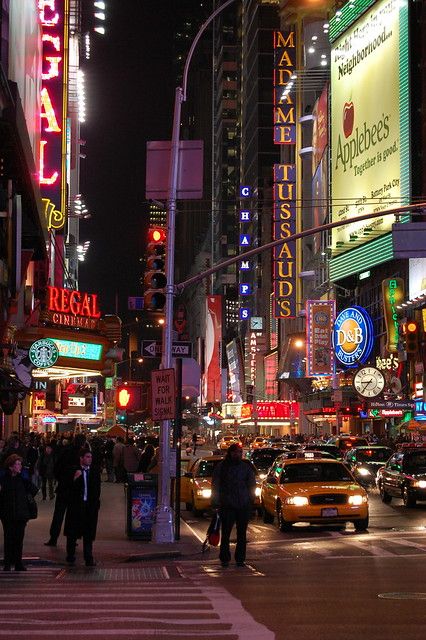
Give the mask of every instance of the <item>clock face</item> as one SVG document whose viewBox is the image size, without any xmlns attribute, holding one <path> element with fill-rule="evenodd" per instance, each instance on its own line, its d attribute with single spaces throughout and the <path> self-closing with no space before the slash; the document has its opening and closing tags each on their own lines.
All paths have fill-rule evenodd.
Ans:
<svg viewBox="0 0 426 640">
<path fill-rule="evenodd" d="M 262 331 L 263 329 L 263 319 L 262 317 L 258 317 L 252 316 L 251 319 L 250 324 L 251 330 L 255 330 Z"/>
<path fill-rule="evenodd" d="M 383 374 L 377 369 L 373 367 L 364 367 L 358 371 L 354 377 L 353 383 L 356 390 L 362 396 L 371 398 L 377 396 L 383 391 L 385 384 L 385 380 Z"/>
</svg>

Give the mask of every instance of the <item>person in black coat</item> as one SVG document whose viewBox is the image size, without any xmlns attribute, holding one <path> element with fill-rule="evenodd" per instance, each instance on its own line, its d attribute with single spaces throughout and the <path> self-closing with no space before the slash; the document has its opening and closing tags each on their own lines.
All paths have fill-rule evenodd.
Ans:
<svg viewBox="0 0 426 640">
<path fill-rule="evenodd" d="M 92 466 L 92 453 L 82 448 L 80 455 L 80 462 L 79 467 L 75 469 L 72 479 L 65 521 L 64 533 L 67 538 L 67 563 L 71 565 L 75 564 L 76 539 L 83 538 L 83 553 L 86 566 L 95 566 L 93 555 L 93 542 L 96 537 L 96 532 L 100 502 L 101 485 L 99 468 Z"/>
<path fill-rule="evenodd" d="M 21 474 L 23 462 L 23 458 L 13 453 L 5 461 L 4 466 L 6 470 L 0 479 L 0 518 L 3 526 L 4 536 L 4 571 L 11 571 L 11 564 L 15 566 L 15 571 L 27 571 L 22 561 L 23 543 L 26 524 L 30 518 L 27 495 L 35 496 L 38 490 L 28 479 L 23 478 Z"/>
<path fill-rule="evenodd" d="M 58 456 L 55 463 L 54 470 L 54 476 L 57 481 L 55 506 L 50 529 L 50 536 L 48 541 L 44 543 L 47 546 L 56 547 L 61 530 L 68 503 L 70 488 L 72 484 L 72 476 L 79 463 L 79 456 L 81 448 L 87 447 L 86 438 L 84 434 L 77 434 L 72 443 L 64 447 Z"/>
</svg>

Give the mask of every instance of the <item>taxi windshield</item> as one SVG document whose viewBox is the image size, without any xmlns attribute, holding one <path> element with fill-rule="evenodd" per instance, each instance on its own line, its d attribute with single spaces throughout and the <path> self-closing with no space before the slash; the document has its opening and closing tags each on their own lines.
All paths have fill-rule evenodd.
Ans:
<svg viewBox="0 0 426 640">
<path fill-rule="evenodd" d="M 323 481 L 321 482 L 336 481 L 351 481 L 352 478 L 344 465 L 329 463 L 306 463 L 302 464 L 290 464 L 283 469 L 282 480 L 283 483 L 293 483 L 314 482 Z"/>
<path fill-rule="evenodd" d="M 219 460 L 202 460 L 199 465 L 199 468 L 196 474 L 198 478 L 199 477 L 212 477 L 214 468 L 221 461 Z"/>
<path fill-rule="evenodd" d="M 391 457 L 392 453 L 392 449 L 383 448 L 385 449 L 373 449 L 357 450 L 357 460 L 360 462 L 366 462 L 364 463 L 373 462 L 386 462 Z"/>
</svg>

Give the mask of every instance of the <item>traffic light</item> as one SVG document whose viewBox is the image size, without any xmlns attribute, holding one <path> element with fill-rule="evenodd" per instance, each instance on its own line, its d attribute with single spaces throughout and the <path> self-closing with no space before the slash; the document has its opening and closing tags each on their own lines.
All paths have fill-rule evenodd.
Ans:
<svg viewBox="0 0 426 640">
<path fill-rule="evenodd" d="M 164 289 L 165 289 L 167 282 L 165 271 L 166 233 L 165 229 L 158 227 L 151 227 L 148 231 L 147 262 L 146 260 L 147 270 L 144 275 L 143 282 L 145 288 L 144 299 L 144 308 L 153 311 L 159 311 L 163 310 L 166 300 Z"/>
<path fill-rule="evenodd" d="M 131 399 L 131 392 L 126 386 L 122 386 L 117 388 L 116 403 L 117 408 L 123 410 L 127 410 L 128 406 Z"/>
<path fill-rule="evenodd" d="M 405 325 L 405 347 L 407 353 L 417 353 L 419 345 L 418 325 L 416 321 L 408 320 Z"/>
</svg>

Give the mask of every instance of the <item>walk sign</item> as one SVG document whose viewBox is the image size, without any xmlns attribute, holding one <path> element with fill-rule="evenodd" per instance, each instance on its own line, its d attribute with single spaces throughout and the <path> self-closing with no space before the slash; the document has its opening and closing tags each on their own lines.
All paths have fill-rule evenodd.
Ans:
<svg viewBox="0 0 426 640">
<path fill-rule="evenodd" d="M 176 397 L 175 374 L 174 369 L 164 369 L 160 370 L 155 370 L 151 372 L 152 416 L 152 420 L 170 420 L 176 418 Z"/>
</svg>

